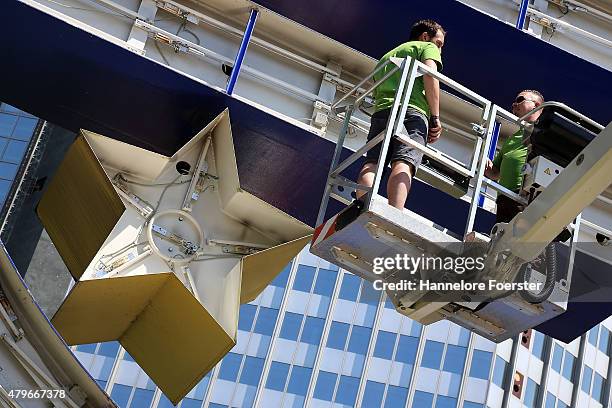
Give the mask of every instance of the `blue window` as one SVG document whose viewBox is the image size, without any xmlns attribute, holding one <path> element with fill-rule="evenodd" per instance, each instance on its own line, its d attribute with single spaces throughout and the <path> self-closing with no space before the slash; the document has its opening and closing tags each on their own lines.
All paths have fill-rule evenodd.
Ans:
<svg viewBox="0 0 612 408">
<path fill-rule="evenodd" d="M 534 331 L 532 354 L 537 358 L 541 360 L 543 360 L 544 343 L 545 337 L 542 333 Z"/>
<path fill-rule="evenodd" d="M 115 384 L 112 389 L 111 397 L 116 404 L 121 408 L 127 408 L 127 406 L 132 389 L 132 387 L 127 386 L 119 384 Z"/>
<path fill-rule="evenodd" d="M 202 404 L 202 400 L 193 399 L 189 398 L 185 398 L 181 401 L 181 405 L 180 408 L 201 408 Z"/>
<path fill-rule="evenodd" d="M 208 408 L 230 408 L 226 405 L 214 403 L 209 403 Z"/>
<path fill-rule="evenodd" d="M 565 356 L 563 364 L 562 372 L 562 376 L 566 378 L 567 380 L 572 381 L 573 381 L 573 373 L 574 369 L 575 357 L 570 353 L 566 350 L 565 352 Z"/>
<path fill-rule="evenodd" d="M 103 359 L 103 361 L 101 369 L 97 373 L 96 379 L 106 381 L 109 379 L 113 366 L 115 362 L 115 358 L 107 357 Z"/>
<path fill-rule="evenodd" d="M 130 408 L 150 408 L 151 404 L 154 394 L 154 390 L 148 390 L 144 389 L 136 388 L 130 404 Z M 182 407 L 187 408 L 188 406 L 183 402 Z M 201 401 L 198 401 L 200 405 L 201 405 Z"/>
<path fill-rule="evenodd" d="M 96 379 L 96 381 L 100 387 L 100 388 L 104 390 L 106 389 L 107 381 L 103 380 Z"/>
<path fill-rule="evenodd" d="M 296 290 L 306 292 L 310 292 L 312 287 L 313 282 L 316 269 L 315 267 L 303 265 L 299 265 L 296 272 L 295 279 L 293 285 L 293 289 Z"/>
<path fill-rule="evenodd" d="M 359 291 L 361 279 L 353 274 L 345 273 L 342 278 L 342 282 L 339 293 L 339 298 L 351 301 L 356 301 Z"/>
<path fill-rule="evenodd" d="M 493 377 L 492 379 L 494 384 L 503 389 L 503 383 L 505 378 L 506 370 L 508 363 L 504 359 L 499 356 L 496 356 L 494 369 L 493 373 Z"/>
<path fill-rule="evenodd" d="M 556 372 L 561 373 L 561 369 L 563 353 L 563 349 L 559 344 L 555 343 L 552 361 L 551 366 Z"/>
<path fill-rule="evenodd" d="M 265 387 L 269 389 L 280 391 L 284 391 L 285 385 L 287 381 L 288 374 L 290 366 L 286 364 L 274 361 L 273 361 L 270 367 L 267 380 Z"/>
<path fill-rule="evenodd" d="M 337 275 L 338 272 L 327 269 L 319 269 L 316 280 L 314 289 L 314 293 L 319 295 L 331 297 L 334 288 Z"/>
<path fill-rule="evenodd" d="M 464 408 L 485 408 L 485 405 L 483 404 L 473 402 L 465 401 L 463 407 Z"/>
<path fill-rule="evenodd" d="M 112 359 L 116 358 L 119 348 L 119 343 L 115 341 L 111 342 L 109 342 L 101 343 L 99 348 L 97 354 L 100 355 L 112 358 Z"/>
<path fill-rule="evenodd" d="M 385 308 L 390 309 L 395 309 L 395 307 L 391 299 L 392 298 L 386 297 L 385 300 Z"/>
<path fill-rule="evenodd" d="M 456 408 L 457 404 L 457 399 L 451 397 L 440 395 L 437 396 L 435 408 Z"/>
<path fill-rule="evenodd" d="M 403 387 L 389 385 L 385 401 L 385 408 L 390 408 L 403 407 L 405 406 L 408 393 L 408 389 Z"/>
<path fill-rule="evenodd" d="M 13 131 L 12 137 L 24 141 L 29 141 L 32 136 L 36 126 L 38 120 L 33 118 L 19 117 L 16 126 Z"/>
<path fill-rule="evenodd" d="M 416 356 L 419 339 L 415 337 L 410 336 L 400 335 L 397 351 L 395 357 L 396 361 L 408 364 L 414 364 L 416 360 Z"/>
<path fill-rule="evenodd" d="M 264 335 L 271 336 L 273 332 L 276 322 L 279 310 L 265 307 L 260 307 L 259 311 L 255 325 L 254 332 Z"/>
<path fill-rule="evenodd" d="M 294 365 L 292 369 L 287 390 L 287 392 L 299 395 L 304 396 L 306 395 L 311 376 L 312 369 L 304 367 Z"/>
<path fill-rule="evenodd" d="M 529 408 L 531 408 L 535 407 L 536 397 L 537 396 L 539 387 L 537 383 L 530 378 L 528 378 L 527 383 L 524 400 L 524 405 Z"/>
<path fill-rule="evenodd" d="M 341 376 L 338 387 L 337 396 L 336 394 L 335 402 L 340 403 L 345 405 L 354 406 L 356 398 L 359 385 L 359 379 L 354 377 L 346 376 Z"/>
<path fill-rule="evenodd" d="M 0 180 L 0 203 L 4 200 L 8 193 L 11 187 L 12 182 L 10 181 L 4 180 Z"/>
<path fill-rule="evenodd" d="M 328 401 L 332 401 L 334 391 L 337 377 L 337 374 L 332 373 L 324 371 L 320 371 L 317 380 L 314 392 L 314 398 Z"/>
<path fill-rule="evenodd" d="M 0 178 L 11 180 L 14 178 L 19 166 L 15 164 L 10 163 L 0 162 Z"/>
<path fill-rule="evenodd" d="M 271 283 L 272 286 L 283 287 L 285 287 L 287 283 L 290 272 L 292 267 L 292 263 L 289 263 L 283 270 Z"/>
<path fill-rule="evenodd" d="M 373 356 L 386 359 L 391 360 L 395 344 L 395 340 L 398 334 L 384 331 L 380 330 L 378 333 L 374 351 Z"/>
<path fill-rule="evenodd" d="M 229 352 L 223 359 L 219 371 L 219 378 L 230 381 L 236 381 L 238 374 L 242 357 L 241 355 Z"/>
<path fill-rule="evenodd" d="M 251 329 L 256 312 L 257 307 L 254 305 L 248 304 L 244 304 L 240 306 L 238 326 L 238 329 L 245 331 L 250 331 Z"/>
<path fill-rule="evenodd" d="M 421 363 L 421 366 L 434 369 L 439 369 L 441 361 L 444 344 L 436 341 L 428 340 L 427 339 Z"/>
<path fill-rule="evenodd" d="M 549 392 L 547 392 L 546 400 L 545 404 L 545 408 L 555 408 L 556 403 L 556 399 L 554 395 Z"/>
<path fill-rule="evenodd" d="M 349 331 L 350 325 L 348 324 L 332 321 L 327 341 L 327 347 L 340 350 L 344 350 Z"/>
<path fill-rule="evenodd" d="M 257 386 L 261 377 L 262 372 L 264 363 L 264 359 L 258 358 L 256 357 L 246 356 L 245 362 L 241 374 L 240 379 L 240 383 L 253 386 Z"/>
<path fill-rule="evenodd" d="M 590 394 L 590 389 L 593 371 L 591 368 L 585 365 L 584 367 L 581 387 L 584 392 L 588 394 Z"/>
<path fill-rule="evenodd" d="M 602 326 L 600 331 L 599 346 L 599 350 L 608 355 L 609 355 L 610 332 L 608 329 Z"/>
<path fill-rule="evenodd" d="M 413 401 L 413 405 L 411 405 L 415 408 L 417 407 L 420 408 L 431 408 L 433 403 L 433 394 L 426 392 L 420 391 L 416 391 L 414 395 Z"/>
<path fill-rule="evenodd" d="M 368 347 L 371 333 L 371 329 L 370 328 L 354 325 L 352 329 L 351 335 L 349 341 L 347 351 L 355 353 L 365 355 Z"/>
<path fill-rule="evenodd" d="M 76 348 L 77 351 L 93 354 L 94 354 L 96 349 L 97 343 L 92 343 L 94 344 L 86 344 L 78 345 Z"/>
<path fill-rule="evenodd" d="M 597 347 L 599 330 L 599 325 L 597 325 L 588 331 L 588 341 L 595 347 Z"/>
<path fill-rule="evenodd" d="M 569 408 L 569 405 L 566 404 L 559 399 L 557 404 L 557 408 Z"/>
<path fill-rule="evenodd" d="M 604 397 L 603 390 L 604 380 L 602 376 L 595 372 L 593 380 L 592 390 L 591 395 L 595 400 L 603 403 L 603 395 Z"/>
<path fill-rule="evenodd" d="M 17 108 L 13 107 L 13 106 L 6 103 L 0 102 L 0 111 L 16 113 L 21 113 L 22 111 Z"/>
<path fill-rule="evenodd" d="M 3 153 L 8 143 L 8 139 L 6 139 L 2 137 L 0 137 L 0 158 Z"/>
<path fill-rule="evenodd" d="M 324 319 L 313 317 L 307 316 L 305 322 L 301 337 L 301 341 L 309 344 L 316 345 L 320 343 L 321 338 L 325 321 Z"/>
<path fill-rule="evenodd" d="M 3 154 L 2 158 L 4 161 L 11 162 L 16 164 L 20 163 L 27 148 L 28 143 L 22 141 L 14 140 L 10 140 Z"/>
<path fill-rule="evenodd" d="M 298 314 L 289 312 L 286 312 L 281 328 L 280 337 L 285 339 L 292 340 L 297 340 L 299 331 L 301 326 L 303 315 Z"/>
<path fill-rule="evenodd" d="M 11 136 L 13 130 L 19 116 L 0 113 L 0 136 L 7 137 Z"/>
<path fill-rule="evenodd" d="M 379 408 L 382 406 L 382 402 L 385 386 L 384 384 L 372 381 L 367 381 L 362 402 L 361 408 Z"/>
<path fill-rule="evenodd" d="M 463 372 L 467 350 L 466 347 L 449 344 L 447 347 L 443 369 L 445 371 L 457 374 L 462 374 Z"/>
<path fill-rule="evenodd" d="M 486 380 L 488 380 L 490 371 L 491 364 L 493 353 L 475 349 L 472 356 L 472 361 L 469 376 Z"/>
<path fill-rule="evenodd" d="M 157 408 L 175 408 L 174 406 L 164 394 L 162 394 L 158 403 Z M 212 408 L 220 408 L 218 407 L 213 407 L 214 404 L 210 404 L 209 407 Z"/>
<path fill-rule="evenodd" d="M 359 302 L 372 305 L 377 305 L 380 300 L 381 295 L 381 291 L 375 290 L 372 283 L 367 281 L 363 281 L 361 292 L 359 298 Z"/>
<path fill-rule="evenodd" d="M 123 360 L 128 361 L 135 362 L 135 361 L 131 355 L 126 351 L 126 352 L 124 353 Z"/>
</svg>

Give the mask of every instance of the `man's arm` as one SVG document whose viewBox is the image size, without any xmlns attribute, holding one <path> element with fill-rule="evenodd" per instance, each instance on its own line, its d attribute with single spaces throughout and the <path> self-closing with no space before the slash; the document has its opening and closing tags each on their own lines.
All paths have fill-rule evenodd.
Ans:
<svg viewBox="0 0 612 408">
<path fill-rule="evenodd" d="M 433 143 L 439 139 L 442 129 L 439 117 L 440 113 L 439 105 L 440 95 L 439 80 L 429 75 L 424 75 L 423 78 L 424 82 L 425 94 L 430 110 L 431 116 L 429 126 L 428 142 Z M 425 59 L 424 64 L 434 71 L 437 71 L 437 62 L 431 59 Z"/>
</svg>

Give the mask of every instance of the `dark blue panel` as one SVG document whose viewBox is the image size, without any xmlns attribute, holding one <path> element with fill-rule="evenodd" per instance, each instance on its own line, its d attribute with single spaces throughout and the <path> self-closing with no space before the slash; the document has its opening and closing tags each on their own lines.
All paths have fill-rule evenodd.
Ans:
<svg viewBox="0 0 612 408">
<path fill-rule="evenodd" d="M 570 293 L 571 300 L 565 313 L 536 327 L 535 329 L 563 341 L 568 343 L 611 315 L 612 309 L 611 295 L 612 291 L 612 266 L 594 258 L 582 252 L 576 251 Z M 567 251 L 558 252 L 561 267 L 567 266 Z"/>
<path fill-rule="evenodd" d="M 377 59 L 398 44 L 408 40 L 411 25 L 419 19 L 430 18 L 439 21 L 448 32 L 443 53 L 444 73 L 462 84 L 502 106 L 508 106 L 520 90 L 534 88 L 542 91 L 546 99 L 564 102 L 605 125 L 612 119 L 609 107 L 612 103 L 612 73 L 467 6 L 455 0 L 381 0 L 374 2 L 370 0 L 312 0 L 307 2 L 291 0 L 256 0 L 259 4 Z"/>
</svg>

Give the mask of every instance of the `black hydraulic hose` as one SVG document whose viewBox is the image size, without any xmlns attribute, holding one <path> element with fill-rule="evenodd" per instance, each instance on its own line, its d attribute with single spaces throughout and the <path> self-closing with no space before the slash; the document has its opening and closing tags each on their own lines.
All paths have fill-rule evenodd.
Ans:
<svg viewBox="0 0 612 408">
<path fill-rule="evenodd" d="M 554 243 L 550 243 L 545 249 L 546 279 L 545 278 L 544 288 L 539 293 L 535 294 L 533 292 L 525 290 L 519 291 L 521 297 L 531 303 L 540 303 L 547 299 L 551 294 L 555 286 L 557 274 L 557 256 Z M 525 283 L 527 276 L 526 277 L 528 263 L 527 263 L 522 266 L 517 278 L 521 281 Z"/>
</svg>

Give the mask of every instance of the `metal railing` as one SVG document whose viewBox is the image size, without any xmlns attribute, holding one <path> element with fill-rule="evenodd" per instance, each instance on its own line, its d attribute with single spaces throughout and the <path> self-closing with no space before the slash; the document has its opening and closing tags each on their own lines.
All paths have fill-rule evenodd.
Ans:
<svg viewBox="0 0 612 408">
<path fill-rule="evenodd" d="M 343 112 L 343 123 L 331 163 L 325 190 L 317 219 L 317 226 L 322 223 L 326 214 L 329 198 L 333 198 L 346 204 L 350 204 L 350 198 L 338 192 L 345 188 L 366 191 L 364 198 L 364 209 L 370 209 L 372 198 L 378 195 L 384 167 L 384 161 L 392 138 L 421 151 L 424 155 L 463 176 L 471 179 L 470 203 L 464 233 L 472 232 L 484 185 L 520 204 L 527 205 L 527 200 L 519 194 L 506 188 L 498 183 L 485 177 L 487 157 L 496 122 L 500 119 L 516 124 L 522 129 L 533 127 L 525 118 L 546 107 L 557 107 L 601 130 L 603 126 L 562 103 L 556 102 L 545 102 L 520 118 L 442 74 L 411 58 L 401 59 L 393 58 L 389 61 L 380 65 L 341 98 L 331 106 L 331 113 L 337 116 Z M 462 95 L 467 97 L 481 108 L 481 122 L 483 131 L 476 136 L 471 163 L 466 165 L 430 147 L 409 139 L 403 132 L 403 119 L 407 112 L 410 97 L 416 78 L 421 75 L 430 75 Z M 360 106 L 364 98 L 371 93 L 386 80 L 396 73 L 400 75 L 398 86 L 385 131 L 374 137 L 340 163 L 340 159 L 351 116 Z M 363 186 L 342 176 L 341 173 L 362 158 L 365 153 L 382 143 L 382 145 L 375 171 L 375 177 L 372 187 Z M 357 90 L 375 75 L 391 65 L 391 69 L 364 92 L 357 96 Z M 351 96 L 356 96 L 352 102 L 341 106 L 343 102 L 348 101 Z"/>
<path fill-rule="evenodd" d="M 348 204 L 346 199 L 335 192 L 339 186 L 366 191 L 364 208 L 370 208 L 372 197 L 378 193 L 382 177 L 384 162 L 392 137 L 405 144 L 419 150 L 426 156 L 463 176 L 476 179 L 466 226 L 466 233 L 472 230 L 477 209 L 480 191 L 483 183 L 486 154 L 489 148 L 497 111 L 496 107 L 490 101 L 444 75 L 411 58 L 394 58 L 379 65 L 348 92 L 331 106 L 331 113 L 336 116 L 344 112 L 344 119 L 332 160 L 324 194 L 317 218 L 317 225 L 323 222 L 330 197 Z M 428 146 L 420 144 L 407 137 L 403 131 L 403 119 L 406 115 L 410 97 L 416 78 L 422 75 L 429 75 L 477 104 L 481 109 L 481 121 L 484 131 L 475 138 L 471 163 L 466 165 Z M 365 97 L 392 76 L 399 74 L 400 78 L 393 105 L 390 112 L 386 130 L 373 138 L 362 147 L 340 163 L 340 159 L 351 116 L 360 106 Z M 359 160 L 367 152 L 382 142 L 382 144 L 372 187 L 364 186 L 340 176 L 342 172 Z M 356 91 L 375 75 L 391 65 L 391 68 L 382 77 L 358 96 Z M 357 96 L 351 103 L 341 105 L 353 96 Z"/>
</svg>

